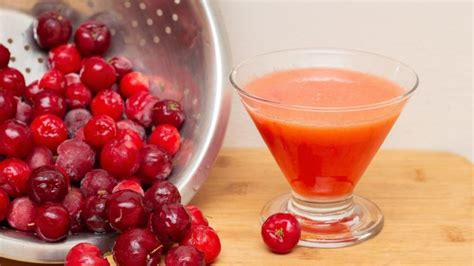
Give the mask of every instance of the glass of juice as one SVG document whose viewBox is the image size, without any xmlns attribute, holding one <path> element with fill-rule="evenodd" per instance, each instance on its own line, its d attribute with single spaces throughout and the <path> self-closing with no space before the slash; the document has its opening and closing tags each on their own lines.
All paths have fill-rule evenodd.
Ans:
<svg viewBox="0 0 474 266">
<path fill-rule="evenodd" d="M 231 73 L 231 82 L 239 94 L 242 102 L 291 187 L 291 193 L 278 196 L 264 206 L 261 213 L 261 222 L 275 212 L 288 212 L 294 214 L 299 221 L 302 229 L 299 245 L 313 247 L 332 248 L 352 245 L 375 236 L 383 228 L 383 213 L 374 203 L 353 193 L 355 187 L 395 122 L 409 97 L 413 94 L 418 84 L 417 74 L 408 66 L 391 58 L 366 52 L 341 49 L 299 49 L 268 53 L 251 58 L 237 66 Z M 267 179 L 271 187 L 271 177 L 262 177 Z"/>
</svg>

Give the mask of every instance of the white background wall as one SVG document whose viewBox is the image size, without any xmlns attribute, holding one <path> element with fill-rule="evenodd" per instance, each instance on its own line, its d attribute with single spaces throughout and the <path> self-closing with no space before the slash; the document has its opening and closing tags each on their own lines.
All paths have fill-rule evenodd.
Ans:
<svg viewBox="0 0 474 266">
<path fill-rule="evenodd" d="M 336 2 L 277 0 L 219 0 L 218 4 L 226 27 L 232 51 L 232 57 L 234 64 L 259 53 L 280 49 L 317 46 L 359 49 L 382 54 L 401 60 L 414 68 L 420 76 L 420 86 L 384 144 L 385 148 L 431 149 L 452 151 L 472 159 L 473 143 L 473 85 L 472 81 L 473 43 L 472 36 L 473 20 L 472 16 L 473 10 L 472 2 L 456 3 L 440 2 L 375 2 L 371 3 L 363 2 Z M 234 92 L 232 111 L 225 143 L 226 147 L 244 147 L 263 146 L 264 144 Z"/>
</svg>

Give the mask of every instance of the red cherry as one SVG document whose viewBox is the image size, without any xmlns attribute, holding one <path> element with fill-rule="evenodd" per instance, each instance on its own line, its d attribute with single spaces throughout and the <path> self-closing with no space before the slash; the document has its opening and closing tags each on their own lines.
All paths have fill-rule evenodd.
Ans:
<svg viewBox="0 0 474 266">
<path fill-rule="evenodd" d="M 103 59 L 99 57 L 91 57 L 83 60 L 83 65 L 81 69 L 80 74 L 81 82 L 89 88 L 92 92 L 96 93 L 102 90 L 110 89 L 116 80 L 116 76 L 115 69 Z"/>
<path fill-rule="evenodd" d="M 23 158 L 27 156 L 31 151 L 33 147 L 33 137 L 31 131 L 26 124 L 17 120 L 7 120 L 0 125 L 0 154 L 2 154 L 11 157 Z"/>
<path fill-rule="evenodd" d="M 49 49 L 60 45 L 66 43 L 71 35 L 72 29 L 71 23 L 68 19 L 61 15 L 55 12 L 48 11 L 39 15 L 35 21 L 33 26 L 34 34 L 34 38 L 40 48 Z"/>
<path fill-rule="evenodd" d="M 10 197 L 17 197 L 25 194 L 27 187 L 28 180 L 31 174 L 31 170 L 28 165 L 24 162 L 17 159 L 11 158 L 0 161 L 0 188 L 2 189 L 10 195 Z"/>
<path fill-rule="evenodd" d="M 125 105 L 125 111 L 127 118 L 135 121 L 139 123 L 145 127 L 149 127 L 152 123 L 152 119 L 153 107 L 158 100 L 159 99 L 145 91 L 140 91 L 127 99 Z"/>
<path fill-rule="evenodd" d="M 57 171 L 54 167 L 48 166 L 44 166 L 34 170 L 31 175 L 28 182 L 27 189 L 28 195 L 31 200 L 39 204 L 47 202 L 62 202 L 68 191 L 69 183 L 65 176 L 61 173 Z"/>
<path fill-rule="evenodd" d="M 77 29 L 75 33 L 74 40 L 77 47 L 80 52 L 83 56 L 88 57 L 94 55 L 101 55 L 105 53 L 108 49 L 110 45 L 111 38 L 111 34 L 107 26 L 101 22 L 95 21 L 87 21 L 80 25 Z"/>
<path fill-rule="evenodd" d="M 113 257 L 117 265 L 138 265 L 142 266 L 149 265 L 159 265 L 159 263 L 162 251 L 162 245 L 155 235 L 147 229 L 133 228 L 119 235 L 116 239 L 113 248 Z"/>
<path fill-rule="evenodd" d="M 117 177 L 126 177 L 131 176 L 136 173 L 140 165 L 140 154 L 138 149 L 133 142 L 125 140 L 114 140 L 107 143 L 103 148 L 101 152 L 100 162 L 103 169 L 107 170 L 108 172 Z"/>
<path fill-rule="evenodd" d="M 165 245 L 167 245 L 173 242 L 179 242 L 184 239 L 191 227 L 191 219 L 185 208 L 179 203 L 175 203 L 171 204 L 162 206 L 161 210 L 153 213 L 151 218 L 152 220 L 152 224 L 153 232 L 157 235 L 159 240 Z"/>
<path fill-rule="evenodd" d="M 81 216 L 83 222 L 87 229 L 93 232 L 100 233 L 108 232 L 112 230 L 107 220 L 106 210 L 106 206 L 107 198 L 103 196 L 89 196 L 86 200 Z"/>
<path fill-rule="evenodd" d="M 17 110 L 17 104 L 14 97 L 12 93 L 9 92 L 4 90 L 0 90 L 0 123 L 2 123 L 7 120 L 15 117 Z"/>
<path fill-rule="evenodd" d="M 124 102 L 119 94 L 112 90 L 105 90 L 100 92 L 96 95 L 92 101 L 91 106 L 91 110 L 93 115 L 107 115 L 111 117 L 117 121 L 121 119 L 123 115 L 124 109 Z"/>
<path fill-rule="evenodd" d="M 206 265 L 203 253 L 194 247 L 192 246 L 177 246 L 170 249 L 167 253 L 165 260 L 165 265 L 184 266 L 184 265 L 189 266 L 204 266 Z"/>
<path fill-rule="evenodd" d="M 165 125 L 160 125 L 155 128 L 149 138 L 148 143 L 156 145 L 166 151 L 171 155 L 174 155 L 179 150 L 180 144 L 180 140 L 181 138 L 178 130 L 174 126 L 163 124 Z"/>
<path fill-rule="evenodd" d="M 117 134 L 116 139 L 124 140 L 133 142 L 137 148 L 141 149 L 144 145 L 144 143 L 141 137 L 135 131 L 128 129 L 119 129 L 118 133 Z"/>
<path fill-rule="evenodd" d="M 131 120 L 127 119 L 126 119 L 118 122 L 117 121 L 117 126 L 119 130 L 122 129 L 128 129 L 133 131 L 137 133 L 143 141 L 146 137 L 146 131 L 144 127 L 137 123 Z"/>
<path fill-rule="evenodd" d="M 66 80 L 63 73 L 56 69 L 51 69 L 43 74 L 43 75 L 39 82 L 38 86 L 44 90 L 54 92 L 60 95 L 63 95 L 65 91 L 66 81 Z"/>
<path fill-rule="evenodd" d="M 120 81 L 120 93 L 126 98 L 127 98 L 139 92 L 149 92 L 149 82 L 147 77 L 143 74 L 139 72 L 131 72 L 124 75 Z"/>
<path fill-rule="evenodd" d="M 62 120 L 58 117 L 50 114 L 46 114 L 38 117 L 34 119 L 30 126 L 33 136 L 34 141 L 37 145 L 44 146 L 51 150 L 51 151 L 55 152 L 57 147 L 64 141 L 67 139 L 67 130 L 66 126 Z"/>
<path fill-rule="evenodd" d="M 71 226 L 70 227 L 72 233 L 78 233 L 82 231 L 84 227 L 81 218 L 81 213 L 85 204 L 85 198 L 81 192 L 78 188 L 72 187 L 67 194 L 63 200 L 62 204 L 66 209 L 69 213 Z"/>
<path fill-rule="evenodd" d="M 96 155 L 93 149 L 86 143 L 80 140 L 76 139 L 70 139 L 63 142 L 58 146 L 57 150 L 58 156 L 55 163 L 56 168 L 62 172 L 71 180 L 76 182 L 81 180 L 88 172 L 92 170 L 95 163 L 95 159 Z"/>
<path fill-rule="evenodd" d="M 35 226 L 34 224 L 36 235 L 41 239 L 50 242 L 54 242 L 58 241 L 67 237 L 70 227 L 70 220 L 68 212 L 61 204 L 55 203 L 47 203 L 37 208 L 35 218 Z"/>
<path fill-rule="evenodd" d="M 115 122 L 112 118 L 106 115 L 98 115 L 100 116 L 95 116 L 90 119 L 87 123 L 84 128 L 84 135 L 87 143 L 96 148 L 100 148 L 104 146 L 108 142 L 114 139 L 117 133 L 117 130 Z"/>
<path fill-rule="evenodd" d="M 137 178 L 133 177 L 131 178 L 125 179 L 120 181 L 113 189 L 112 192 L 114 193 L 125 190 L 130 190 L 135 192 L 139 194 L 143 197 L 144 195 L 144 191 Z"/>
<path fill-rule="evenodd" d="M 113 57 L 113 58 L 109 60 L 109 64 L 113 66 L 116 72 L 118 81 L 119 80 L 121 80 L 123 76 L 129 73 L 133 70 L 133 66 L 130 60 L 126 58 L 121 56 L 116 56 L 118 57 Z"/>
<path fill-rule="evenodd" d="M 17 108 L 16 117 L 15 115 L 16 120 L 20 121 L 26 124 L 28 124 L 32 121 L 33 117 L 33 108 L 25 99 L 21 98 L 16 98 L 17 105 L 16 110 Z"/>
<path fill-rule="evenodd" d="M 209 225 L 208 221 L 204 216 L 201 210 L 196 206 L 192 205 L 187 205 L 186 208 L 191 217 L 192 221 L 192 226 L 202 225 L 207 226 Z"/>
<path fill-rule="evenodd" d="M 90 104 L 92 99 L 92 95 L 89 89 L 81 83 L 75 83 L 66 87 L 65 94 L 66 102 L 69 108 L 72 109 L 81 108 L 85 108 Z"/>
<path fill-rule="evenodd" d="M 4 45 L 0 44 L 0 69 L 3 68 L 8 67 L 8 64 L 10 60 L 10 52 Z"/>
<path fill-rule="evenodd" d="M 66 103 L 64 97 L 54 92 L 48 91 L 43 91 L 35 96 L 33 100 L 33 116 L 36 117 L 47 114 L 51 114 L 55 115 L 59 117 L 64 117 L 66 110 Z"/>
<path fill-rule="evenodd" d="M 7 212 L 7 220 L 10 226 L 16 230 L 25 231 L 34 231 L 34 223 L 36 207 L 35 203 L 31 201 L 28 197 L 19 197 L 14 199 L 11 203 L 9 208 Z"/>
<path fill-rule="evenodd" d="M 103 256 L 101 250 L 97 246 L 87 243 L 79 243 L 73 247 L 68 253 L 66 257 L 64 266 L 110 266 L 109 262 Z"/>
<path fill-rule="evenodd" d="M 181 203 L 181 196 L 177 188 L 171 182 L 165 181 L 160 182 L 155 182 L 152 187 L 147 190 L 145 194 L 144 201 L 145 205 L 151 210 L 158 211 L 165 205 L 176 203 Z"/>
<path fill-rule="evenodd" d="M 45 166 L 51 166 L 54 164 L 53 159 L 53 155 L 51 151 L 45 147 L 39 146 L 35 146 L 37 147 L 34 147 L 31 153 L 26 157 L 25 161 L 29 166 L 31 170 L 34 170 L 40 167 Z"/>
<path fill-rule="evenodd" d="M 276 213 L 267 218 L 267 219 L 262 225 L 261 233 L 263 241 L 269 248 L 272 252 L 280 254 L 284 254 L 290 252 L 297 244 L 300 238 L 301 232 L 300 226 L 296 218 L 292 214 L 286 213 Z"/>
<path fill-rule="evenodd" d="M 213 263 L 220 253 L 221 249 L 221 245 L 220 240 L 216 232 L 211 228 L 207 226 L 203 225 L 198 225 L 192 227 L 189 233 L 183 241 L 181 241 L 181 245 L 188 245 L 192 246 L 204 253 L 206 264 L 210 264 Z"/>
<path fill-rule="evenodd" d="M 86 109 L 76 109 L 69 111 L 66 115 L 64 121 L 68 129 L 68 133 L 70 137 L 75 137 L 78 131 L 83 129 L 83 128 L 92 117 L 91 113 Z"/>
<path fill-rule="evenodd" d="M 110 195 L 108 200 L 106 204 L 106 209 L 108 220 L 112 228 L 120 232 L 126 231 L 127 229 L 144 227 L 146 224 L 146 219 L 147 217 L 144 205 L 143 204 L 142 196 L 134 191 L 128 190 L 122 190 L 114 193 Z"/>
<path fill-rule="evenodd" d="M 1 222 L 6 219 L 8 209 L 10 205 L 10 201 L 9 196 L 4 190 L 0 188 L 0 222 Z"/>
<path fill-rule="evenodd" d="M 80 83 L 80 78 L 79 74 L 75 73 L 70 73 L 65 75 L 66 82 L 66 86 L 69 86 L 73 84 Z M 81 62 L 81 68 L 82 66 L 82 60 Z"/>
<path fill-rule="evenodd" d="M 14 68 L 9 67 L 5 67 L 5 68 L 0 69 L 0 89 L 8 91 L 14 94 L 14 96 L 21 96 L 24 94 L 26 86 L 24 77 L 21 72 Z"/>
<path fill-rule="evenodd" d="M 44 89 L 39 87 L 38 84 L 39 83 L 37 79 L 36 81 L 34 81 L 26 87 L 25 94 L 26 95 L 24 95 L 29 102 L 33 102 L 35 97 L 35 96 L 44 91 Z"/>
<path fill-rule="evenodd" d="M 77 72 L 81 69 L 81 61 L 82 59 L 80 54 L 74 44 L 65 44 L 54 48 L 49 52 L 48 61 L 49 65 L 51 69 L 56 69 L 65 74 Z"/>
<path fill-rule="evenodd" d="M 180 104 L 178 102 L 171 100 L 163 100 L 156 103 L 153 109 L 153 121 L 154 125 L 168 124 L 173 126 L 179 129 L 182 125 L 185 119 L 185 115 Z"/>
<path fill-rule="evenodd" d="M 88 197 L 89 196 L 94 196 L 111 194 L 114 188 L 117 183 L 116 179 L 106 171 L 102 169 L 94 169 L 86 174 L 84 178 L 82 179 L 80 184 L 80 188 L 84 196 Z"/>
<path fill-rule="evenodd" d="M 78 139 L 84 141 L 85 141 L 84 130 L 83 126 L 82 128 L 79 128 L 76 132 L 74 136 L 74 139 Z"/>
<path fill-rule="evenodd" d="M 156 181 L 162 181 L 167 179 L 170 174 L 172 170 L 172 161 L 169 155 L 164 151 L 157 146 L 152 144 L 148 144 L 142 148 L 140 152 L 141 158 L 141 163 L 140 168 L 138 174 L 141 178 L 144 183 L 148 184 L 152 184 Z"/>
</svg>

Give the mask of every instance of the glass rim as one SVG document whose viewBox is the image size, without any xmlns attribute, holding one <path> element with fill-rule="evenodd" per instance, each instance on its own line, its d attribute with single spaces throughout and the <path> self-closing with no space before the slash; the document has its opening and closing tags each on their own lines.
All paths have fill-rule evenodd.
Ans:
<svg viewBox="0 0 474 266">
<path fill-rule="evenodd" d="M 375 53 L 353 49 L 320 47 L 322 48 L 300 48 L 279 50 L 258 54 L 244 60 L 235 66 L 231 71 L 229 77 L 230 82 L 240 95 L 268 104 L 291 109 L 311 111 L 323 111 L 327 112 L 336 111 L 355 111 L 372 109 L 392 105 L 403 101 L 411 96 L 417 88 L 419 84 L 419 79 L 418 75 L 413 68 L 402 62 L 393 58 Z M 415 79 L 414 84 L 408 88 L 405 93 L 396 97 L 386 100 L 374 103 L 360 105 L 337 107 L 322 107 L 302 105 L 284 103 L 284 102 L 266 99 L 252 94 L 244 90 L 238 83 L 235 76 L 238 74 L 238 70 L 247 64 L 258 58 L 270 55 L 283 54 L 285 53 L 289 54 L 294 53 L 321 53 L 332 54 L 330 53 L 339 54 L 357 54 L 361 55 L 374 56 L 391 61 L 409 70 L 413 75 Z"/>
</svg>

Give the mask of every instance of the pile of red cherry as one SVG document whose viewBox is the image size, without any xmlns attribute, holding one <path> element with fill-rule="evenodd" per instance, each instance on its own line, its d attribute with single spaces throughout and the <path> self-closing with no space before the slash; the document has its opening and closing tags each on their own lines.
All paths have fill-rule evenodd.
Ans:
<svg viewBox="0 0 474 266">
<path fill-rule="evenodd" d="M 162 255 L 166 253 L 165 265 L 202 265 L 213 262 L 220 253 L 220 240 L 196 206 L 182 206 L 180 193 L 175 186 L 166 180 L 172 171 L 172 160 L 180 146 L 180 129 L 186 117 L 179 103 L 172 100 L 162 100 L 149 93 L 148 76 L 133 69 L 132 63 L 124 57 L 115 57 L 107 61 L 102 56 L 110 47 L 111 35 L 107 25 L 97 21 L 86 21 L 75 30 L 74 43 L 68 43 L 72 33 L 71 22 L 59 13 L 49 11 L 38 15 L 33 26 L 34 38 L 40 48 L 48 51 L 48 69 L 40 79 L 27 86 L 21 72 L 9 66 L 10 51 L 0 44 L 0 222 L 5 221 L 13 229 L 34 233 L 40 239 L 51 242 L 63 240 L 70 234 L 76 234 L 87 230 L 95 233 L 118 232 L 113 249 L 113 256 L 117 265 L 158 265 Z M 98 248 L 88 243 L 80 243 L 67 254 L 66 265 L 109 265 Z"/>
</svg>

